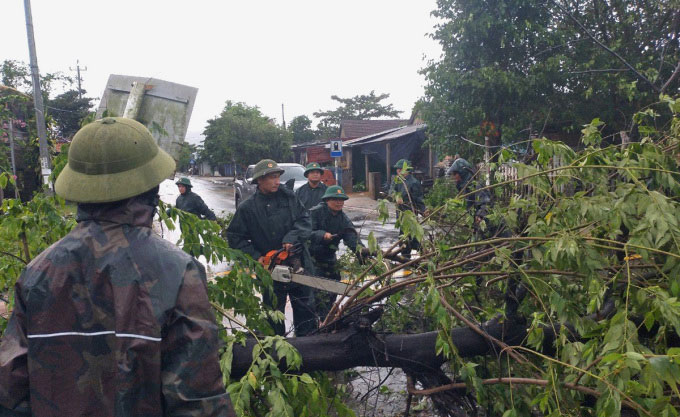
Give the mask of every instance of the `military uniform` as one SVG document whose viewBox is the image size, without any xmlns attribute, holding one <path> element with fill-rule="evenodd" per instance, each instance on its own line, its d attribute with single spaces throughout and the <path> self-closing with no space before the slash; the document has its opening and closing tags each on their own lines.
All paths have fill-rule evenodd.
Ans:
<svg viewBox="0 0 680 417">
<path fill-rule="evenodd" d="M 27 266 L 15 286 L 15 307 L 0 345 L 0 415 L 65 416 L 170 416 L 233 416 L 219 368 L 217 325 L 208 299 L 204 269 L 196 260 L 153 233 L 150 228 L 157 203 L 158 184 L 172 172 L 175 162 L 157 147 L 151 136 L 141 124 L 132 120 L 117 118 L 95 122 L 83 128 L 73 140 L 67 166 L 57 180 L 57 194 L 78 204 L 77 226 L 69 234 L 39 255 Z M 94 164 L 89 164 L 90 171 L 81 172 L 76 158 L 92 153 L 110 182 L 111 170 L 106 158 L 121 162 L 112 155 L 126 138 L 137 138 L 132 148 L 149 141 L 158 152 L 140 163 L 139 152 L 133 152 L 133 162 L 143 164 L 136 173 L 142 180 L 133 180 L 118 189 L 115 183 L 107 190 L 95 179 L 90 181 Z M 99 154 L 86 144 L 102 139 L 103 143 Z M 131 169 L 128 164 L 120 173 L 127 175 Z"/>
<path fill-rule="evenodd" d="M 339 281 L 341 277 L 337 267 L 337 261 L 336 254 L 341 240 L 352 252 L 356 252 L 358 247 L 362 246 L 355 228 L 352 222 L 344 212 L 334 213 L 329 209 L 325 202 L 321 202 L 309 211 L 312 221 L 311 247 L 310 251 L 316 268 L 317 275 Z M 321 319 L 325 318 L 336 299 L 336 295 L 321 291 L 316 291 L 315 296 L 317 307 L 317 313 Z M 325 233 L 338 236 L 329 241 L 323 239 Z"/>
<path fill-rule="evenodd" d="M 209 209 L 200 196 L 192 191 L 192 186 L 188 178 L 181 178 L 176 184 L 186 186 L 186 192 L 178 196 L 176 200 L 176 208 L 193 214 L 202 219 L 216 220 L 216 217 L 213 211 Z"/>
<path fill-rule="evenodd" d="M 176 208 L 193 214 L 203 219 L 216 220 L 216 216 L 213 211 L 209 209 L 200 196 L 192 191 L 187 190 L 185 194 L 181 194 L 177 197 L 176 204 Z"/>
<path fill-rule="evenodd" d="M 400 180 L 393 181 L 390 194 L 395 194 L 401 198 L 401 202 L 397 204 L 397 210 L 396 214 L 398 218 L 401 212 L 409 210 L 416 214 L 425 212 L 426 208 L 424 201 L 424 193 L 420 181 L 411 174 L 404 176 L 403 174 Z M 421 246 L 419 242 L 414 238 L 410 238 L 406 243 L 406 247 L 402 250 L 402 254 L 406 256 L 410 256 L 411 250 L 419 250 Z M 393 168 L 409 172 L 412 168 L 410 162 L 402 159 L 395 164 Z M 403 235 L 403 230 L 400 228 L 400 235 Z"/>
<path fill-rule="evenodd" d="M 460 195 L 461 194 L 466 194 L 470 192 L 471 181 L 474 174 L 474 170 L 468 161 L 462 158 L 458 158 L 453 162 L 451 166 L 447 171 L 446 176 L 450 176 L 454 173 L 460 174 L 461 181 L 456 183 L 456 187 Z M 468 208 L 472 208 L 475 204 L 475 194 L 466 195 L 466 204 Z"/>
<path fill-rule="evenodd" d="M 227 236 L 230 247 L 241 250 L 256 260 L 270 251 L 280 249 L 284 243 L 306 243 L 311 233 L 311 222 L 308 211 L 302 205 L 293 192 L 281 185 L 275 193 L 265 194 L 258 189 L 254 195 L 241 203 L 227 229 Z M 307 287 L 290 283 L 275 282 L 273 284 L 277 301 L 276 309 L 283 312 L 286 304 L 286 295 L 290 296 L 293 309 L 296 336 L 302 336 L 316 329 L 316 318 L 313 311 L 313 292 Z M 308 273 L 313 273 L 314 269 L 306 249 L 307 255 L 303 263 Z M 276 334 L 283 335 L 285 331 L 284 323 L 274 324 Z M 271 299 L 267 301 L 271 305 Z"/>
<path fill-rule="evenodd" d="M 400 195 L 403 202 L 397 205 L 398 210 L 403 211 L 410 210 L 417 214 L 425 211 L 426 209 L 424 201 L 424 196 L 421 184 L 413 175 L 408 175 L 402 179 L 404 180 L 397 183 L 393 183 L 392 193 Z"/>
<path fill-rule="evenodd" d="M 320 181 L 316 188 L 312 188 L 309 183 L 305 184 L 296 190 L 295 194 L 300 200 L 303 205 L 306 209 L 310 209 L 314 207 L 321 202 L 321 199 L 328 187 Z"/>
<path fill-rule="evenodd" d="M 309 182 L 299 188 L 295 193 L 306 209 L 310 209 L 320 203 L 328 187 L 320 181 L 315 188 L 310 186 Z M 309 173 L 313 171 L 318 171 L 323 175 L 323 170 L 317 162 L 312 162 L 307 165 L 304 173 L 304 177 L 308 177 Z"/>
</svg>

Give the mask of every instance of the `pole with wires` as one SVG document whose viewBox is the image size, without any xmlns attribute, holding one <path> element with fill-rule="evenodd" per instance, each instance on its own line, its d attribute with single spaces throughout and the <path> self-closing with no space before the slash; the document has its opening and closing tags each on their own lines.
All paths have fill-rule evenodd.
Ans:
<svg viewBox="0 0 680 417">
<path fill-rule="evenodd" d="M 39 149 L 41 169 L 41 174 L 43 178 L 43 184 L 48 186 L 47 193 L 51 194 L 52 189 L 49 183 L 49 177 L 51 173 L 51 162 L 49 156 L 43 100 L 40 84 L 40 80 L 35 43 L 30 0 L 24 0 L 28 43 L 29 48 L 30 62 L 32 77 L 34 106 L 36 117 L 36 121 L 39 143 Z"/>
</svg>

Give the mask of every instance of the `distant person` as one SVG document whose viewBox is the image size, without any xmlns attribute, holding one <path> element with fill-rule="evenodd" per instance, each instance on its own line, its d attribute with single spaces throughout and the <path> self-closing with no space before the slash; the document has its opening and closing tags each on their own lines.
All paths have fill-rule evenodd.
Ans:
<svg viewBox="0 0 680 417">
<path fill-rule="evenodd" d="M 447 173 L 455 182 L 459 195 L 470 194 L 465 197 L 466 203 L 468 209 L 477 208 L 475 209 L 483 208 L 487 209 L 492 205 L 491 193 L 487 190 L 481 190 L 473 192 L 473 179 L 475 172 L 470 163 L 464 159 L 459 157 L 452 164 Z M 478 188 L 483 188 L 481 183 Z"/>
<path fill-rule="evenodd" d="M 341 186 L 334 185 L 328 188 L 322 198 L 324 200 L 310 210 L 312 225 L 311 246 L 310 250 L 316 270 L 317 275 L 339 281 L 341 277 L 337 265 L 337 259 L 336 254 L 341 241 L 354 253 L 361 259 L 368 254 L 368 250 L 362 245 L 357 232 L 352 222 L 343 211 L 344 203 L 348 198 Z M 316 310 L 321 321 L 326 317 L 335 301 L 335 295 L 322 291 L 315 291 Z"/>
<path fill-rule="evenodd" d="M 69 150 L 67 164 L 56 180 L 56 194 L 77 204 L 77 226 L 63 238 L 40 254 L 26 267 L 15 286 L 15 306 L 0 345 L 0 415 L 45 416 L 234 416 L 222 379 L 219 362 L 220 341 L 216 321 L 208 298 L 205 270 L 199 262 L 153 232 L 151 226 L 159 199 L 159 184 L 176 170 L 174 160 L 156 145 L 155 140 L 143 125 L 131 119 L 115 117 L 96 120 L 76 132 Z"/>
<path fill-rule="evenodd" d="M 446 176 L 452 178 L 456 185 L 459 195 L 467 194 L 471 191 L 472 179 L 474 176 L 475 172 L 470 163 L 463 158 L 457 157 L 448 170 Z M 473 207 L 475 202 L 475 194 L 471 194 L 465 197 L 467 208 Z"/>
<path fill-rule="evenodd" d="M 455 182 L 457 187 L 459 191 L 467 187 L 468 182 L 470 181 L 474 174 L 474 171 L 470 163 L 466 160 L 459 157 L 457 153 L 453 161 L 446 174 L 447 177 L 452 177 Z"/>
<path fill-rule="evenodd" d="M 227 229 L 227 237 L 230 247 L 241 250 L 264 265 L 266 253 L 283 248 L 290 253 L 300 244 L 303 248 L 303 265 L 306 273 L 314 274 L 314 267 L 306 245 L 312 230 L 311 220 L 309 214 L 292 190 L 280 185 L 280 175 L 285 171 L 272 159 L 263 159 L 255 165 L 252 183 L 257 185 L 255 194 L 241 203 L 238 207 Z M 273 286 L 277 310 L 284 312 L 287 297 L 290 297 L 296 336 L 303 336 L 316 329 L 316 316 L 314 312 L 314 300 L 311 288 L 297 284 L 274 281 Z M 277 335 L 285 335 L 285 323 L 271 323 Z M 262 302 L 271 307 L 274 303 L 271 296 L 267 293 Z"/>
<path fill-rule="evenodd" d="M 320 203 L 324 194 L 328 187 L 320 181 L 323 174 L 323 170 L 319 164 L 314 162 L 307 165 L 304 174 L 308 181 L 308 182 L 299 188 L 295 193 L 306 209 L 310 209 Z"/>
<path fill-rule="evenodd" d="M 193 214 L 202 219 L 216 220 L 216 216 L 212 210 L 210 210 L 199 195 L 192 191 L 192 185 L 189 179 L 190 178 L 182 177 L 176 184 L 180 193 L 176 200 L 176 208 Z"/>
<path fill-rule="evenodd" d="M 390 195 L 392 195 L 397 206 L 397 218 L 404 211 L 410 210 L 415 214 L 426 214 L 426 207 L 424 201 L 424 193 L 420 181 L 414 177 L 411 173 L 413 169 L 411 162 L 405 159 L 401 159 L 393 167 L 396 171 L 396 176 L 392 184 Z M 405 257 L 410 257 L 411 249 L 420 250 L 420 243 L 414 238 L 410 238 L 401 252 Z M 403 235 L 403 229 L 400 229 L 400 234 Z"/>
</svg>

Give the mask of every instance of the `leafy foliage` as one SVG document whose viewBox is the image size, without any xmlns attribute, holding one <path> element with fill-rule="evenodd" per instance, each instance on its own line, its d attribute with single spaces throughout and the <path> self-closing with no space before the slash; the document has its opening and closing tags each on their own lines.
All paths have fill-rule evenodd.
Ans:
<svg viewBox="0 0 680 417">
<path fill-rule="evenodd" d="M 227 101 L 226 105 L 219 117 L 208 120 L 208 125 L 205 130 L 204 148 L 202 155 L 214 165 L 235 162 L 243 166 L 255 163 L 260 159 L 269 158 L 279 161 L 285 160 L 290 153 L 291 137 L 289 133 L 274 124 L 272 120 L 262 114 L 258 108 L 249 106 L 244 103 L 235 103 L 231 101 Z"/>
<path fill-rule="evenodd" d="M 302 116 L 297 116 L 291 120 L 289 124 L 288 129 L 293 135 L 293 144 L 297 144 L 310 142 L 316 139 L 316 134 L 311 127 L 312 123 L 311 119 L 304 115 L 300 115 Z"/>
<path fill-rule="evenodd" d="M 70 138 L 80 129 L 82 120 L 88 116 L 92 103 L 94 99 L 86 97 L 80 98 L 78 90 L 69 90 L 47 101 L 48 111 L 54 122 L 54 129 L 57 131 L 57 135 L 64 138 Z"/>
<path fill-rule="evenodd" d="M 24 267 L 30 260 L 69 232 L 75 226 L 75 220 L 60 197 L 47 197 L 38 193 L 33 199 L 25 203 L 17 199 L 3 199 L 0 209 L 0 293 L 4 296 L 12 297 L 14 285 Z M 4 187 L 8 177 L 4 174 L 0 174 L 0 187 Z M 5 318 L 0 318 L 0 326 L 3 330 L 7 323 Z"/>
<path fill-rule="evenodd" d="M 441 20 L 432 35 L 442 46 L 444 54 L 440 60 L 431 62 L 422 71 L 427 80 L 425 97 L 420 107 L 438 148 L 450 154 L 480 155 L 482 150 L 457 139 L 461 135 L 480 144 L 488 132 L 483 123 L 492 123 L 497 134 L 490 135 L 493 146 L 529 138 L 531 133 L 573 139 L 576 133 L 597 114 L 605 124 L 604 136 L 631 130 L 632 122 L 626 118 L 655 102 L 660 92 L 677 90 L 680 80 L 676 70 L 680 57 L 677 1 L 664 0 L 651 3 L 617 0 L 606 2 L 592 0 L 584 1 L 495 0 L 482 2 L 471 0 L 439 0 L 433 14 Z"/>
<path fill-rule="evenodd" d="M 417 270 L 399 285 L 413 284 L 415 291 L 396 294 L 388 288 L 372 291 L 370 302 L 386 299 L 389 306 L 408 301 L 410 308 L 419 305 L 440 331 L 436 349 L 451 359 L 449 371 L 454 379 L 466 382 L 476 401 L 492 415 L 581 415 L 606 416 L 619 415 L 622 409 L 634 410 L 640 415 L 676 415 L 679 404 L 680 363 L 678 359 L 680 304 L 680 205 L 680 173 L 678 167 L 678 101 L 664 95 L 654 108 L 657 113 L 668 112 L 669 130 L 656 130 L 651 124 L 639 127 L 649 134 L 639 142 L 621 146 L 600 146 L 599 119 L 585 126 L 583 140 L 587 147 L 579 153 L 561 143 L 544 139 L 532 142 L 535 158 L 531 164 L 513 163 L 518 172 L 518 179 L 496 176 L 498 182 L 489 187 L 497 201 L 483 222 L 476 225 L 461 196 L 452 193 L 446 199 L 447 185 L 441 181 L 427 199 L 435 216 L 427 224 L 423 253 L 427 253 Z M 498 355 L 498 361 L 479 359 L 467 360 L 457 357 L 455 343 L 447 334 L 465 315 L 474 327 L 489 320 L 527 320 L 528 332 L 521 346 L 503 347 L 508 355 Z M 402 216 L 403 227 L 412 228 L 414 219 Z M 419 238 L 417 227 L 407 234 Z"/>
</svg>

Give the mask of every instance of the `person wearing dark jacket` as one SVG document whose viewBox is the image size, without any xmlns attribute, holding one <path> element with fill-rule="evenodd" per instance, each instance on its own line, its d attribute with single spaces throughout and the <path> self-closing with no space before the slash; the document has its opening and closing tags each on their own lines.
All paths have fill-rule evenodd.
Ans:
<svg viewBox="0 0 680 417">
<path fill-rule="evenodd" d="M 153 233 L 151 226 L 158 201 L 158 184 L 174 172 L 175 163 L 169 155 L 159 148 L 147 128 L 134 120 L 122 118 L 105 118 L 86 125 L 75 136 L 70 147 L 67 165 L 56 180 L 56 194 L 78 204 L 77 225 L 69 234 L 36 257 L 25 269 L 15 285 L 15 306 L 0 345 L 0 415 L 55 416 L 234 416 L 222 379 L 219 363 L 219 341 L 216 322 L 208 298 L 205 271 L 196 260 Z"/>
<path fill-rule="evenodd" d="M 474 190 L 474 180 L 475 172 L 469 162 L 462 158 L 457 158 L 452 164 L 446 175 L 452 177 L 455 182 L 459 195 L 469 194 L 465 197 L 467 208 L 472 211 L 482 208 L 488 208 L 492 203 L 491 193 L 487 190 L 478 190 L 484 187 L 482 183 L 478 184 L 476 190 Z"/>
<path fill-rule="evenodd" d="M 308 211 L 291 190 L 284 186 L 280 186 L 280 176 L 283 171 L 274 160 L 264 159 L 256 164 L 252 181 L 258 185 L 255 194 L 241 203 L 238 207 L 227 229 L 227 237 L 230 247 L 241 250 L 263 264 L 268 252 L 283 248 L 289 251 L 296 245 L 303 245 L 303 265 L 306 273 L 313 274 L 314 268 L 305 245 L 311 233 L 311 222 Z M 292 303 L 295 332 L 296 336 L 303 336 L 316 329 L 316 317 L 313 310 L 313 294 L 310 288 L 295 283 L 283 283 L 275 281 L 273 284 L 276 301 L 276 308 L 283 313 L 288 295 Z M 277 335 L 285 335 L 285 323 L 272 323 Z M 263 301 L 272 307 L 273 300 L 265 296 Z"/>
<path fill-rule="evenodd" d="M 192 185 L 189 179 L 190 178 L 182 177 L 176 184 L 180 193 L 176 200 L 176 208 L 193 214 L 202 219 L 216 220 L 216 216 L 212 210 L 210 210 L 199 195 L 192 191 Z"/>
<path fill-rule="evenodd" d="M 305 177 L 308 179 L 308 183 L 300 187 L 295 193 L 306 209 L 310 209 L 320 203 L 325 192 L 326 192 L 327 186 L 321 182 L 321 176 L 323 175 L 323 171 L 320 165 L 316 162 L 312 162 L 306 166 L 306 169 L 304 173 Z"/>
<path fill-rule="evenodd" d="M 311 247 L 310 251 L 315 265 L 317 275 L 339 281 L 341 278 L 337 266 L 336 254 L 340 240 L 361 259 L 368 253 L 359 240 L 358 234 L 352 222 L 342 210 L 345 201 L 349 198 L 341 187 L 336 185 L 328 188 L 323 197 L 323 201 L 309 211 L 312 221 Z M 321 321 L 325 318 L 336 298 L 333 294 L 316 290 L 315 295 L 317 313 Z"/>
<path fill-rule="evenodd" d="M 411 174 L 413 168 L 409 160 L 401 159 L 393 167 L 396 171 L 396 175 L 391 188 L 390 193 L 393 197 L 397 206 L 397 218 L 399 218 L 401 212 L 409 210 L 416 214 L 426 214 L 426 207 L 424 201 L 424 193 L 420 181 Z M 414 238 L 409 238 L 401 252 L 403 256 L 410 257 L 411 249 L 420 250 L 420 243 Z M 403 230 L 400 230 L 400 235 L 403 235 Z"/>
</svg>

